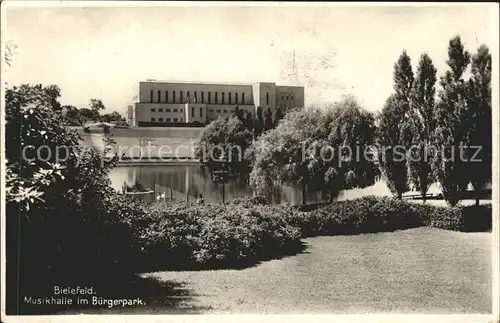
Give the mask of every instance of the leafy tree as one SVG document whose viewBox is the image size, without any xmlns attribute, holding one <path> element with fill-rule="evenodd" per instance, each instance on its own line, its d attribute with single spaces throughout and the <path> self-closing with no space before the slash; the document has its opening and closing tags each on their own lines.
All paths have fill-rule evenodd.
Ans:
<svg viewBox="0 0 500 323">
<path fill-rule="evenodd" d="M 130 256 L 127 252 L 132 243 L 125 227 L 121 226 L 117 212 L 110 209 L 111 200 L 115 195 L 107 175 L 108 170 L 115 164 L 116 158 L 102 158 L 110 151 L 80 146 L 81 137 L 68 127 L 64 117 L 53 109 L 53 99 L 44 86 L 26 84 L 6 90 L 5 104 L 6 172 L 6 210 L 7 268 L 8 281 L 21 281 L 20 287 L 11 289 L 22 295 L 28 295 L 29 284 L 53 276 L 48 271 L 70 272 L 76 275 L 95 270 L 103 274 L 110 268 L 123 268 Z"/>
<path fill-rule="evenodd" d="M 403 51 L 394 66 L 394 70 L 393 75 L 394 85 L 393 85 L 396 97 L 403 100 L 408 102 L 414 79 L 414 76 L 411 65 L 411 60 L 406 51 Z"/>
<path fill-rule="evenodd" d="M 243 122 L 243 111 L 238 107 L 240 106 L 236 106 L 234 112 L 234 116 L 238 118 L 239 120 Z"/>
<path fill-rule="evenodd" d="M 78 118 L 80 121 L 82 125 L 86 122 L 89 121 L 98 121 L 100 117 L 98 111 L 87 108 L 83 108 L 78 110 Z"/>
<path fill-rule="evenodd" d="M 245 117 L 243 118 L 243 122 L 245 126 L 249 131 L 253 133 L 254 131 L 254 119 L 252 114 L 250 111 L 246 111 L 245 113 Z"/>
<path fill-rule="evenodd" d="M 380 167 L 390 190 L 397 198 L 401 199 L 403 193 L 409 190 L 408 179 L 408 167 L 406 151 L 409 148 L 411 140 L 410 135 L 411 131 L 410 114 L 410 93 L 413 85 L 414 77 L 411 66 L 411 59 L 404 50 L 394 66 L 393 80 L 394 78 L 394 94 L 387 99 L 380 115 L 378 133 L 378 142 L 380 154 L 378 154 Z"/>
<path fill-rule="evenodd" d="M 78 108 L 72 105 L 63 105 L 61 108 L 62 112 L 64 112 L 63 115 L 64 116 L 68 118 L 76 119 L 78 116 Z"/>
<path fill-rule="evenodd" d="M 263 111 L 262 107 L 258 106 L 256 112 L 256 117 L 254 130 L 256 135 L 258 136 L 263 133 L 264 127 L 264 122 Z"/>
<path fill-rule="evenodd" d="M 461 193 L 465 191 L 470 180 L 468 169 L 467 151 L 462 148 L 468 145 L 468 134 L 470 130 L 470 118 L 467 104 L 469 91 L 468 86 L 464 79 L 464 74 L 470 61 L 470 54 L 465 50 L 460 38 L 458 35 L 449 41 L 447 64 L 450 68 L 440 80 L 442 89 L 439 93 L 439 101 L 436 107 L 437 117 L 437 127 L 435 133 L 435 142 L 438 153 L 433 156 L 433 171 L 440 185 L 445 199 L 450 206 L 454 206 L 461 200 Z"/>
<path fill-rule="evenodd" d="M 313 149 L 309 157 L 303 156 L 302 150 L 303 146 L 315 147 L 326 144 L 325 140 L 329 134 L 326 128 L 318 128 L 319 124 L 326 124 L 321 121 L 323 117 L 320 110 L 311 110 L 290 114 L 277 128 L 267 131 L 261 135 L 257 141 L 253 143 L 251 149 L 253 153 L 253 167 L 250 176 L 250 184 L 257 194 L 271 199 L 283 184 L 300 185 L 302 189 L 302 203 L 307 203 L 307 185 L 310 179 L 316 175 L 318 168 L 312 168 L 317 150 Z M 320 144 L 321 137 L 323 140 Z"/>
<path fill-rule="evenodd" d="M 492 159 L 492 115 L 491 78 L 491 55 L 487 46 L 481 44 L 476 53 L 472 58 L 471 70 L 472 76 L 468 83 L 469 99 L 469 111 L 471 122 L 471 127 L 469 135 L 469 143 L 471 147 L 480 147 L 480 150 L 475 159 L 470 161 L 469 168 L 471 183 L 476 193 L 476 205 L 479 205 L 479 197 L 480 191 L 484 189 L 487 183 L 491 181 L 492 171 L 491 167 Z M 472 148 L 470 153 L 475 155 L 474 148 Z"/>
<path fill-rule="evenodd" d="M 250 175 L 250 184 L 257 194 L 271 198 L 276 191 L 283 185 L 299 185 L 302 190 L 302 204 L 307 203 L 308 194 L 315 191 L 325 192 L 332 199 L 337 196 L 338 192 L 349 187 L 362 187 L 367 183 L 373 183 L 373 179 L 367 179 L 374 174 L 362 165 L 367 160 L 360 158 L 346 158 L 338 153 L 336 145 L 340 143 L 345 146 L 354 147 L 359 144 L 363 146 L 371 141 L 373 137 L 374 121 L 372 115 L 362 110 L 354 101 L 345 100 L 326 110 L 313 109 L 294 111 L 286 114 L 276 128 L 268 131 L 252 144 L 252 171 Z M 372 160 L 370 169 L 377 171 Z M 370 165 L 370 160 L 365 163 Z"/>
<path fill-rule="evenodd" d="M 63 116 L 68 121 L 69 125 L 74 126 L 78 126 L 83 125 L 83 124 L 79 118 L 79 113 L 78 109 L 74 106 L 70 105 L 65 105 L 61 107 L 61 112 Z"/>
<path fill-rule="evenodd" d="M 284 115 L 282 110 L 281 107 L 277 107 L 276 113 L 275 116 L 275 125 L 277 125 L 279 121 L 279 120 L 283 119 Z"/>
<path fill-rule="evenodd" d="M 408 105 L 405 101 L 397 99 L 396 95 L 392 95 L 387 99 L 379 117 L 377 133 L 377 143 L 379 147 L 379 164 L 389 189 L 397 198 L 401 199 L 404 192 L 408 191 L 408 173 L 406 153 L 406 148 L 409 141 L 408 135 L 409 131 L 407 120 Z"/>
<path fill-rule="evenodd" d="M 93 98 L 89 100 L 91 101 L 90 102 L 89 107 L 91 111 L 97 112 L 98 115 L 101 110 L 105 110 L 105 107 L 102 101 L 103 100 Z"/>
<path fill-rule="evenodd" d="M 335 104 L 332 117 L 333 121 L 329 124 L 331 129 L 328 138 L 329 144 L 334 147 L 340 147 L 341 159 L 335 161 L 337 165 L 331 164 L 330 168 L 336 167 L 336 173 L 340 176 L 342 185 L 341 189 L 363 188 L 373 185 L 375 181 L 381 174 L 376 162 L 376 154 L 374 147 L 376 132 L 375 119 L 373 114 L 364 110 L 352 96 L 348 96 L 338 103 Z"/>
<path fill-rule="evenodd" d="M 237 105 L 232 116 L 235 117 L 242 122 L 249 131 L 252 132 L 254 131 L 254 123 L 252 115 L 250 111 L 247 111 L 240 109 Z"/>
<path fill-rule="evenodd" d="M 419 191 L 422 195 L 425 204 L 426 196 L 429 187 L 434 181 L 431 165 L 432 156 L 431 139 L 436 127 L 435 106 L 435 94 L 436 70 L 430 57 L 425 53 L 421 55 L 415 78 L 410 96 L 410 113 L 411 117 L 409 120 L 411 124 L 412 134 L 411 142 L 412 146 L 409 152 L 409 156 L 410 180 L 414 188 Z"/>
<path fill-rule="evenodd" d="M 112 122 L 112 121 L 116 122 L 121 121 L 125 121 L 125 118 L 121 116 L 118 112 L 114 111 L 113 112 L 109 114 L 105 114 L 100 116 L 100 120 L 103 122 Z"/>
<path fill-rule="evenodd" d="M 246 161 L 244 157 L 246 149 L 249 147 L 252 141 L 252 134 L 239 119 L 235 117 L 228 118 L 230 119 L 219 118 L 210 123 L 202 132 L 195 151 L 195 156 L 203 162 L 208 168 L 212 170 L 217 168 L 223 153 L 228 159 L 230 167 L 235 173 L 243 174 L 248 171 Z"/>
<path fill-rule="evenodd" d="M 53 110 L 60 112 L 61 110 L 61 105 L 58 100 L 61 96 L 61 92 L 60 88 L 56 85 L 51 85 L 44 87 L 44 89 L 49 99 L 50 97 L 50 106 L 51 106 Z"/>
<path fill-rule="evenodd" d="M 273 120 L 272 112 L 270 108 L 268 108 L 265 114 L 264 127 L 264 128 L 266 131 L 272 129 L 274 125 Z"/>
</svg>

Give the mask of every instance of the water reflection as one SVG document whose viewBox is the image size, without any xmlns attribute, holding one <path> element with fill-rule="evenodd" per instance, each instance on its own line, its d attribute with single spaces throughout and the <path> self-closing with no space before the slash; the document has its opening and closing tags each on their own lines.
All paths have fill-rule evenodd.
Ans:
<svg viewBox="0 0 500 323">
<path fill-rule="evenodd" d="M 129 186 L 133 185 L 137 182 L 148 188 L 153 189 L 156 195 L 164 193 L 167 198 L 171 197 L 177 200 L 190 201 L 194 201 L 199 194 L 203 194 L 206 203 L 217 203 L 222 202 L 222 184 L 216 184 L 211 181 L 209 171 L 200 166 L 196 165 L 171 165 L 167 166 L 147 166 L 125 167 L 117 167 L 110 172 L 110 178 L 114 189 L 121 191 L 124 182 Z M 228 202 L 238 197 L 253 196 L 252 190 L 244 180 L 240 178 L 235 178 L 225 185 L 225 201 Z M 288 203 L 292 205 L 296 205 L 301 203 L 301 192 L 299 188 L 289 187 L 283 187 L 280 196 L 276 196 L 275 203 Z M 308 196 L 308 202 L 314 202 L 321 201 L 319 194 L 312 196 Z"/>
<path fill-rule="evenodd" d="M 216 184 L 211 181 L 208 171 L 204 171 L 200 165 L 182 165 L 154 166 L 121 167 L 114 168 L 109 175 L 114 189 L 120 191 L 124 183 L 131 186 L 138 182 L 148 189 L 154 189 L 156 195 L 164 193 L 167 198 L 172 198 L 183 201 L 194 201 L 199 194 L 203 194 L 206 203 L 222 203 L 222 184 Z M 369 195 L 380 196 L 390 196 L 391 194 L 385 183 L 381 181 L 369 187 L 362 189 L 354 189 L 341 192 L 337 200 L 347 200 Z M 252 196 L 253 192 L 246 182 L 235 178 L 225 185 L 225 200 L 228 202 L 238 197 Z M 281 196 L 273 202 L 278 203 L 288 203 L 292 205 L 297 205 L 301 203 L 301 192 L 299 188 L 289 187 L 282 187 Z M 429 189 L 429 193 L 437 194 L 441 192 L 437 184 L 433 184 Z M 319 194 L 315 196 L 308 196 L 308 202 L 322 201 Z M 429 201 L 430 204 L 445 205 L 443 200 Z M 155 197 L 151 194 L 140 198 L 152 201 Z M 473 204 L 476 200 L 463 200 L 462 205 Z M 485 203 L 491 203 L 491 200 L 484 200 Z"/>
</svg>

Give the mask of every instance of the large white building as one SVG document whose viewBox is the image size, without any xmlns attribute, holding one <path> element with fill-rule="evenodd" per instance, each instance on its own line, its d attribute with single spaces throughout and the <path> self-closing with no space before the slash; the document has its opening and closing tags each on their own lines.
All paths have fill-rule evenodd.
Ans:
<svg viewBox="0 0 500 323">
<path fill-rule="evenodd" d="M 291 108 L 304 108 L 304 87 L 298 86 L 278 86 L 274 83 L 236 84 L 179 83 L 154 81 L 147 81 L 138 83 L 137 101 L 134 106 L 129 106 L 128 117 L 129 123 L 134 126 L 151 126 L 175 123 L 197 123 L 206 124 L 220 117 L 231 117 L 237 105 L 240 110 L 251 112 L 254 118 L 259 105 L 264 113 L 270 108 L 274 117 L 278 106 L 284 113 Z"/>
</svg>

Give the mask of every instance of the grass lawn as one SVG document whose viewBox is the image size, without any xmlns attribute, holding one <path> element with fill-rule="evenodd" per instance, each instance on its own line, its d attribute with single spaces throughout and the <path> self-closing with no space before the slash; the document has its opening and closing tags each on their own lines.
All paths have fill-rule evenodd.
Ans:
<svg viewBox="0 0 500 323">
<path fill-rule="evenodd" d="M 404 231 L 349 236 L 319 237 L 304 239 L 308 247 L 304 253 L 282 259 L 265 262 L 255 267 L 242 270 L 227 270 L 192 272 L 159 272 L 142 275 L 164 282 L 178 282 L 186 285 L 193 295 L 186 306 L 207 309 L 202 311 L 208 313 L 341 313 L 390 312 L 438 313 L 491 313 L 491 233 L 462 233 L 429 228 L 418 228 Z M 162 313 L 161 309 L 156 309 L 156 313 Z"/>
</svg>

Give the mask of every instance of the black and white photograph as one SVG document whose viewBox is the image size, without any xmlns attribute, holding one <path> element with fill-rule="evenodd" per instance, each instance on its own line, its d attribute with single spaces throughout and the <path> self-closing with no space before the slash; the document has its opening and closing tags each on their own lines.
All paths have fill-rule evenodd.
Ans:
<svg viewBox="0 0 500 323">
<path fill-rule="evenodd" d="M 76 317 L 118 321 L 145 321 L 189 316 L 188 321 L 225 314 L 232 323 L 250 315 L 289 315 L 297 321 L 315 321 L 314 315 L 324 315 L 323 322 L 363 315 L 404 315 L 398 321 L 421 315 L 453 316 L 458 321 L 499 322 L 498 276 L 499 84 L 499 3 L 411 3 L 82 1 L 2 1 L 2 65 L 1 152 L 2 322 L 43 319 L 61 323 Z"/>
</svg>

